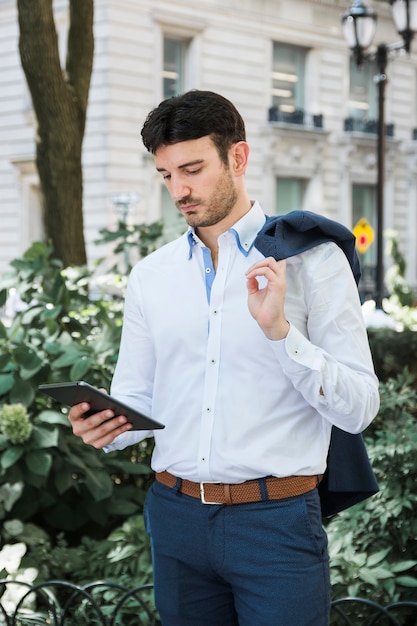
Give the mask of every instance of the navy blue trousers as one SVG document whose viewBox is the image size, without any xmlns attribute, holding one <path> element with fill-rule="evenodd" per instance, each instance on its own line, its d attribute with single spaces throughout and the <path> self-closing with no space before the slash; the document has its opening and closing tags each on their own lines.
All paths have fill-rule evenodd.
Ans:
<svg viewBox="0 0 417 626">
<path fill-rule="evenodd" d="M 278 501 L 233 505 L 208 505 L 155 482 L 148 493 L 145 508 L 145 524 L 151 539 L 153 559 L 155 598 L 163 626 L 328 626 L 330 607 L 330 585 L 326 534 L 322 527 L 319 497 L 316 490 L 301 496 Z"/>
</svg>

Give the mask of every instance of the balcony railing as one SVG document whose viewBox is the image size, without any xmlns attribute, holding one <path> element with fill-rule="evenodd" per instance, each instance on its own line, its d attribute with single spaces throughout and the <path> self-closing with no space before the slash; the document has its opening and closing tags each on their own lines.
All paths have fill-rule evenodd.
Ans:
<svg viewBox="0 0 417 626">
<path fill-rule="evenodd" d="M 365 120 L 357 119 L 350 117 L 344 120 L 344 130 L 347 132 L 360 132 L 372 134 L 378 134 L 378 120 Z M 394 137 L 394 132 L 395 128 L 393 123 L 385 125 L 385 130 L 386 136 L 390 137 Z"/>
<path fill-rule="evenodd" d="M 323 129 L 323 114 L 314 114 L 306 113 L 303 109 L 298 109 L 292 112 L 281 112 L 277 106 L 273 106 L 269 108 L 268 117 L 269 122 L 280 122 L 286 124 L 293 124 L 309 128 L 314 128 Z"/>
</svg>

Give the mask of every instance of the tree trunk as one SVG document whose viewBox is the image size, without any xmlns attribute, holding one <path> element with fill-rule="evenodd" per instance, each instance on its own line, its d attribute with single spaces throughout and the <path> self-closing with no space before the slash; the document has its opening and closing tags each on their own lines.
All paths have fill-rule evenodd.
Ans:
<svg viewBox="0 0 417 626">
<path fill-rule="evenodd" d="M 81 159 L 94 48 L 93 25 L 94 0 L 70 0 L 70 24 L 65 72 L 61 67 L 53 10 L 53 0 L 17 0 L 20 33 L 19 48 L 22 65 L 31 94 L 38 125 L 36 143 L 36 160 L 43 196 L 45 229 L 47 237 L 52 243 L 54 256 L 62 260 L 65 266 L 86 264 L 82 206 L 83 186 Z"/>
</svg>

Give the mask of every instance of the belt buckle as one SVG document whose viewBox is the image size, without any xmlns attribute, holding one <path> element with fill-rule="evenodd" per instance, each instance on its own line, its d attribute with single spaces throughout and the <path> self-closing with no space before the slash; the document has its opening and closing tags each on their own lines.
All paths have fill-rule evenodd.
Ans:
<svg viewBox="0 0 417 626">
<path fill-rule="evenodd" d="M 212 482 L 208 481 L 204 481 L 199 483 L 200 495 L 201 502 L 204 504 L 213 505 L 219 505 L 224 504 L 224 502 L 220 502 L 210 501 L 206 500 L 205 495 L 204 486 L 207 484 L 220 484 L 220 481 L 214 481 Z"/>
</svg>

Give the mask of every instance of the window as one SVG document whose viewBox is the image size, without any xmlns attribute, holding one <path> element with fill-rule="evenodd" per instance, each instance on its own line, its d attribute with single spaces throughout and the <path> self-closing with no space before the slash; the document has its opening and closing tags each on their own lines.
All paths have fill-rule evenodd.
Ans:
<svg viewBox="0 0 417 626">
<path fill-rule="evenodd" d="M 376 104 L 377 100 L 376 93 L 376 85 L 374 79 L 375 69 L 372 65 L 364 64 L 358 68 L 352 58 L 350 61 L 350 83 L 349 100 L 348 104 L 349 108 L 349 116 L 358 119 L 374 119 L 377 117 Z"/>
<path fill-rule="evenodd" d="M 162 71 L 163 93 L 163 99 L 178 95 L 184 91 L 184 68 L 185 58 L 188 42 L 183 39 L 165 36 L 163 43 L 163 66 Z"/>
<path fill-rule="evenodd" d="M 305 194 L 305 182 L 300 179 L 291 179 L 277 178 L 276 184 L 275 215 L 282 215 L 295 210 L 302 210 L 304 194 Z"/>
<path fill-rule="evenodd" d="M 351 120 L 355 130 L 366 130 L 366 123 L 375 121 L 378 117 L 376 108 L 377 106 L 377 100 L 376 85 L 374 79 L 375 69 L 372 65 L 366 64 L 358 68 L 352 58 L 350 61 L 350 83 L 348 107 L 348 118 Z"/>
<path fill-rule="evenodd" d="M 272 108 L 276 110 L 277 114 L 277 121 L 287 121 L 297 123 L 303 123 L 303 119 L 298 120 L 298 117 L 302 116 L 304 111 L 304 73 L 307 49 L 290 45 L 278 43 L 274 43 L 273 48 L 273 56 L 271 89 L 272 97 Z"/>
</svg>

